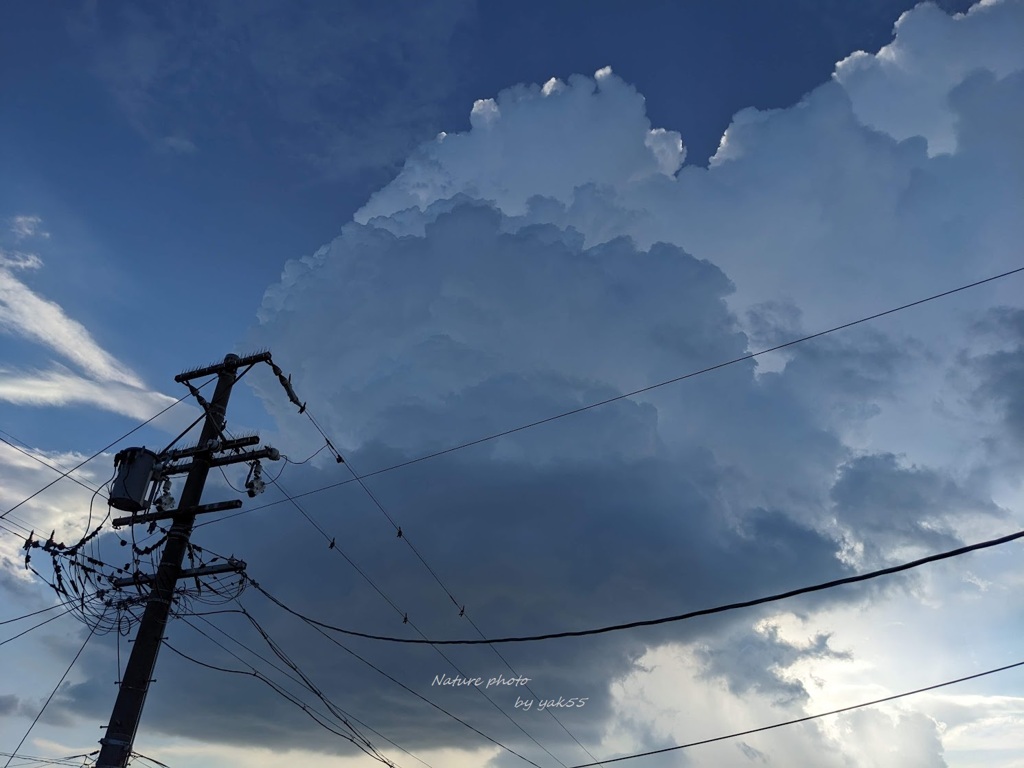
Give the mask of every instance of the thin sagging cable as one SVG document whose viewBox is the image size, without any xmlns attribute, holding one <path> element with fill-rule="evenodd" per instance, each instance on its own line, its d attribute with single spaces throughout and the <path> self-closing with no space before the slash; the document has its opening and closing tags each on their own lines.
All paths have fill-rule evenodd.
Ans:
<svg viewBox="0 0 1024 768">
<path fill-rule="evenodd" d="M 538 764 L 488 735 L 417 692 L 358 654 L 327 633 L 313 622 L 307 620 L 296 612 L 287 611 L 301 620 L 324 637 L 347 653 L 406 691 L 443 714 L 459 723 L 496 746 L 523 760 L 536 768 L 542 768 Z M 250 583 L 259 588 L 255 582 L 249 579 Z M 283 604 L 277 603 L 281 608 Z"/>
<path fill-rule="evenodd" d="M 134 751 L 130 753 L 130 760 L 143 760 L 159 767 L 157 768 L 170 768 L 166 764 L 140 753 Z"/>
<path fill-rule="evenodd" d="M 354 742 L 351 737 L 335 729 L 320 719 L 322 716 L 303 702 L 297 699 L 253 668 L 251 671 L 232 669 L 208 663 L 195 658 L 178 649 L 171 642 L 164 641 L 163 646 L 188 661 L 204 668 L 219 672 L 253 677 L 271 688 L 283 698 L 306 713 L 309 717 L 326 730 L 343 739 Z"/>
<path fill-rule="evenodd" d="M 92 627 L 81 647 L 71 662 L 50 694 L 15 748 L 8 758 L 4 768 L 8 768 L 13 758 L 21 748 L 42 715 L 77 661 L 96 632 L 96 628 Z"/>
<path fill-rule="evenodd" d="M 268 659 L 216 625 L 205 617 L 208 613 L 193 615 L 237 645 L 284 675 L 301 684 L 300 680 L 279 667 L 272 661 Z M 406 749 L 358 718 L 353 715 L 346 713 L 349 718 L 408 755 L 428 768 L 433 768 L 429 764 L 413 753 Z M 210 614 L 235 613 L 242 614 L 248 619 L 261 635 L 270 636 L 247 611 L 235 609 L 224 609 L 226 610 L 211 611 Z M 240 607 L 240 602 L 236 600 Z"/>
<path fill-rule="evenodd" d="M 466 613 L 465 605 L 461 605 L 435 571 L 409 539 L 403 536 L 403 530 L 396 522 L 332 442 L 317 420 L 307 408 L 306 404 L 300 401 L 292 387 L 290 375 L 286 378 L 282 370 L 272 361 L 268 361 L 287 393 L 289 398 L 299 409 L 300 414 L 304 413 L 325 442 L 324 448 L 330 449 L 337 462 L 346 464 L 353 477 L 392 526 L 399 538 L 405 538 L 406 543 L 450 600 L 455 607 L 459 609 L 459 616 L 467 619 L 482 639 L 485 635 Z M 545 747 L 519 723 L 514 720 L 483 691 L 477 688 L 477 692 L 541 749 L 562 766 L 563 762 Z M 579 740 L 558 718 L 549 708 L 548 713 L 557 723 L 591 759 L 595 758 Z M 409 623 L 422 639 L 427 639 L 416 625 L 408 620 L 408 616 L 388 600 L 403 618 L 403 623 Z M 461 676 L 465 676 L 455 663 L 439 649 L 435 647 L 435 651 Z M 516 677 L 521 677 L 503 655 L 491 646 L 496 655 Z M 334 538 L 330 538 L 331 549 L 335 547 Z M 318 525 L 318 529 L 327 539 L 327 535 Z M 527 685 L 527 689 L 536 698 L 536 694 Z"/>
<path fill-rule="evenodd" d="M 25 766 L 35 762 L 41 765 L 65 765 L 80 766 L 83 758 L 87 758 L 91 755 L 70 755 L 65 758 L 46 758 L 33 755 L 18 755 L 8 752 L 0 752 L 0 758 L 11 758 L 19 760 L 28 760 L 32 763 L 20 763 L 19 766 Z"/>
<path fill-rule="evenodd" d="M 303 680 L 300 684 L 309 692 L 316 696 L 328 709 L 332 716 L 351 732 L 347 735 L 339 734 L 369 756 L 381 762 L 390 764 L 376 749 L 371 742 L 356 729 L 339 709 L 294 665 L 293 669 Z M 230 655 L 238 661 L 251 669 L 254 675 L 269 682 L 269 679 L 254 667 L 183 616 L 183 621 L 195 631 Z M 302 709 L 313 712 L 322 717 L 327 717 L 321 713 L 317 713 L 305 704 Z M 273 687 L 280 692 L 287 690 L 273 682 Z M 289 693 L 288 695 L 297 700 L 295 696 Z M 271 645 L 272 650 L 277 651 L 275 647 Z"/>
<path fill-rule="evenodd" d="M 336 714 L 356 721 L 396 747 L 429 768 L 429 764 L 420 758 L 377 731 L 367 726 L 352 715 L 343 711 L 327 699 L 320 689 L 300 670 L 295 662 L 288 657 L 280 646 L 248 611 L 242 605 L 240 600 L 236 600 L 244 616 L 258 633 L 271 650 L 283 662 L 297 673 L 305 683 L 328 707 L 333 712 L 337 710 Z M 355 732 L 358 731 L 345 720 L 345 724 Z M 360 734 L 361 738 L 372 748 L 370 742 Z"/>
<path fill-rule="evenodd" d="M 403 611 L 336 543 L 335 538 L 330 536 L 288 493 L 280 483 L 274 481 L 274 485 L 291 500 L 293 504 L 300 512 L 320 533 L 329 544 L 329 549 L 337 551 L 359 574 L 402 618 L 403 624 L 407 624 L 418 634 L 422 640 L 426 642 L 426 636 L 408 616 L 407 612 Z M 564 768 L 565 764 L 538 741 L 480 688 L 476 686 L 475 690 L 512 724 Z M 453 661 L 449 658 L 439 649 L 434 650 L 461 676 L 466 676 Z"/>
<path fill-rule="evenodd" d="M 622 400 L 749 360 L 871 321 L 972 288 L 1022 272 L 1024 267 L 1020 267 L 987 278 L 883 311 L 804 336 L 683 375 L 633 390 L 629 392 L 589 404 L 548 417 L 423 456 L 362 476 L 367 477 L 433 458 L 476 445 Z"/>
<path fill-rule="evenodd" d="M 46 619 L 37 624 L 34 625 L 7 639 L 0 642 L 0 646 L 5 645 L 47 624 L 71 613 L 75 610 L 74 606 L 68 607 L 61 613 Z"/>
<path fill-rule="evenodd" d="M 327 698 L 321 689 L 317 686 L 313 682 L 284 651 L 278 643 L 272 639 L 267 631 L 245 610 L 240 601 L 236 599 L 236 603 L 241 610 L 242 614 L 250 623 L 274 654 L 299 677 L 300 684 L 322 701 L 328 709 L 344 726 L 350 730 L 353 736 L 359 740 L 368 748 L 376 752 L 371 742 L 350 722 L 351 716 Z"/>
<path fill-rule="evenodd" d="M 112 447 L 144 427 L 189 397 L 187 393 L 145 421 L 137 425 L 130 430 L 100 449 L 66 472 L 61 473 L 59 477 L 47 484 L 0 515 L 0 520 L 58 482 L 97 457 Z M 211 382 L 212 378 L 199 387 L 200 390 Z"/>
<path fill-rule="evenodd" d="M 46 608 L 40 609 L 36 611 L 16 617 L 0 621 L 0 626 L 1 626 L 19 621 L 49 612 L 62 606 L 59 604 L 55 604 Z"/>
<path fill-rule="evenodd" d="M 391 599 L 337 544 L 335 538 L 330 536 L 323 528 L 288 492 L 276 479 L 272 484 L 277 487 L 310 524 L 318 531 L 328 544 L 328 548 L 335 551 L 348 562 L 351 567 L 400 615 L 406 615 Z"/>
<path fill-rule="evenodd" d="M 598 765 L 619 762 L 681 750 L 712 743 L 736 738 L 813 720 L 862 708 L 873 706 L 987 676 L 1024 666 L 1024 660 L 1015 663 L 917 689 L 820 713 L 743 731 L 660 749 L 605 759 L 602 763 L 590 763 L 573 766 L 570 768 L 593 768 Z"/>
<path fill-rule="evenodd" d="M 649 626 L 665 624 L 779 601 L 802 595 L 850 584 L 857 583 L 913 569 L 931 563 L 964 555 L 971 552 L 998 546 L 1024 538 L 1024 530 L 1012 534 L 939 553 L 898 565 L 745 601 L 731 603 L 670 616 L 618 624 L 583 630 L 567 631 L 516 637 L 492 638 L 481 640 L 444 640 L 432 639 L 422 640 L 375 635 L 346 629 L 321 622 L 298 613 L 269 594 L 257 583 L 250 579 L 250 583 L 269 599 L 287 611 L 308 622 L 323 628 L 346 635 L 387 642 L 407 644 L 450 645 L 470 645 L 529 642 L 563 638 L 589 636 Z"/>
<path fill-rule="evenodd" d="M 396 532 L 398 538 L 404 539 L 406 544 L 413 552 L 433 578 L 445 593 L 454 606 L 460 610 L 460 616 L 464 614 L 464 606 L 460 606 L 458 601 L 429 564 L 404 533 L 402 528 L 388 512 L 373 492 L 369 488 L 351 464 L 332 443 L 327 435 L 310 411 L 306 409 L 304 413 L 325 441 L 325 447 L 329 447 L 337 458 L 338 463 L 344 463 L 353 478 L 360 486 L 376 507 L 384 516 Z"/>
<path fill-rule="evenodd" d="M 75 470 L 69 470 L 58 465 L 49 462 L 43 459 L 26 449 L 31 448 L 28 444 L 18 438 L 3 430 L 0 430 L 0 434 L 5 435 L 12 440 L 22 444 L 24 448 L 18 446 L 1 436 L 0 441 L 16 451 L 63 476 L 65 476 L 73 482 L 90 491 L 95 491 L 98 489 L 71 475 Z"/>
<path fill-rule="evenodd" d="M 281 458 L 289 464 L 296 466 L 304 465 L 313 459 L 323 451 L 329 447 L 326 443 L 305 459 L 301 461 L 293 461 L 287 455 L 282 455 Z"/>
</svg>

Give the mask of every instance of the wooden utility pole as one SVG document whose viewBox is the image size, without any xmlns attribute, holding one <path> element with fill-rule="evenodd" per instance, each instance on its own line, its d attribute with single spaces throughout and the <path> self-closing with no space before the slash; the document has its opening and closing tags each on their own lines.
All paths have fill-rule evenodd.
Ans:
<svg viewBox="0 0 1024 768">
<path fill-rule="evenodd" d="M 130 524 L 157 519 L 172 519 L 172 523 L 156 575 L 123 580 L 128 583 L 153 585 L 125 671 L 96 763 L 97 768 L 124 768 L 129 759 L 171 610 L 178 579 L 196 573 L 182 572 L 182 566 L 197 513 L 240 506 L 240 502 L 199 506 L 210 467 L 262 458 L 278 459 L 278 453 L 271 448 L 219 457 L 214 454 L 245 444 L 252 444 L 256 439 L 226 440 L 224 433 L 227 404 L 240 367 L 271 360 L 268 352 L 242 358 L 233 354 L 227 355 L 222 363 L 181 374 L 174 379 L 183 383 L 201 376 L 216 374 L 218 378 L 212 400 L 208 403 L 197 397 L 206 411 L 206 419 L 196 448 L 156 457 L 155 481 L 167 475 L 167 459 L 188 456 L 192 459 L 188 465 L 172 465 L 170 473 L 187 469 L 188 473 L 177 509 L 122 518 L 114 523 Z M 226 566 L 214 566 L 215 571 L 242 570 L 245 564 L 234 560 Z M 208 566 L 202 573 L 211 573 Z"/>
</svg>

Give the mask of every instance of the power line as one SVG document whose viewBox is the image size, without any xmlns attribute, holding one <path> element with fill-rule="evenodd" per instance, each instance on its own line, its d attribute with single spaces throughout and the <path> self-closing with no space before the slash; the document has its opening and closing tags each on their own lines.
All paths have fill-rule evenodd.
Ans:
<svg viewBox="0 0 1024 768">
<path fill-rule="evenodd" d="M 94 626 L 87 636 L 81 647 L 44 703 L 38 714 L 35 717 L 27 730 L 5 763 L 4 768 L 10 766 L 11 761 L 21 748 L 36 724 L 68 675 L 80 656 L 84 652 L 85 648 L 96 632 L 96 628 Z"/>
<path fill-rule="evenodd" d="M 353 568 L 402 618 L 404 623 L 412 627 L 422 638 L 426 637 L 423 633 L 401 608 L 337 545 L 335 537 L 331 537 L 324 529 L 288 492 L 279 481 L 279 477 L 269 480 L 320 534 L 328 544 L 328 549 L 337 551 Z M 475 688 L 477 692 L 536 745 L 564 768 L 565 764 L 541 744 L 481 689 Z M 290 397 L 304 412 L 305 406 L 298 403 L 290 384 L 290 379 L 285 379 L 280 369 L 274 366 L 275 373 L 286 387 Z M 536 766 L 533 762 L 457 718 L 455 718 L 497 745 L 514 755 Z M 428 703 L 449 714 L 440 707 L 370 664 L 375 669 Z M 439 649 L 434 650 L 461 676 L 465 676 L 458 666 Z M 344 461 L 325 434 L 320 430 L 326 444 L 338 459 L 340 464 Z M 369 663 L 347 648 L 347 651 L 365 663 Z M 332 642 L 338 642 L 332 638 Z"/>
<path fill-rule="evenodd" d="M 422 644 L 430 644 L 425 635 L 409 617 L 407 612 L 402 611 L 391 599 L 336 543 L 335 538 L 330 536 L 275 479 L 273 483 L 280 490 L 329 543 L 329 549 L 337 551 L 356 571 L 402 618 L 403 624 L 407 624 L 420 636 Z M 474 690 L 528 738 L 564 768 L 565 764 L 546 748 L 481 689 L 475 686 Z M 434 649 L 460 676 L 467 677 L 458 666 L 436 646 Z M 527 761 L 532 762 L 510 749 L 501 745 L 507 750 Z M 256 584 L 249 578 L 250 583 Z"/>
<path fill-rule="evenodd" d="M 164 641 L 164 646 L 177 655 L 201 667 L 215 671 L 252 677 L 267 685 L 286 700 L 303 711 L 320 726 L 331 733 L 359 746 L 353 738 L 335 729 L 321 719 L 322 715 L 297 698 L 292 695 L 250 665 L 250 671 L 233 669 L 222 667 L 199 660 L 173 646 L 170 642 Z M 369 754 L 364 748 L 362 751 L 375 759 L 380 759 Z"/>
<path fill-rule="evenodd" d="M 765 726 L 675 746 L 603 760 L 604 764 L 618 762 L 670 752 L 740 737 L 813 720 L 862 708 L 876 705 L 972 680 L 1018 667 L 1024 666 L 1024 660 L 1015 663 L 971 675 L 878 699 Z M 570 768 L 591 768 L 603 764 L 595 762 L 573 766 Z"/>
<path fill-rule="evenodd" d="M 307 624 L 331 642 L 364 664 L 425 703 L 474 732 L 486 740 L 537 768 L 541 768 L 538 764 L 488 735 L 462 719 L 417 692 L 343 644 L 335 638 L 327 634 L 314 622 L 293 611 L 288 611 Z M 267 597 L 280 606 L 285 607 L 269 596 Z M 258 584 L 250 579 L 251 583 L 259 589 Z"/>
<path fill-rule="evenodd" d="M 213 611 L 195 616 L 215 630 L 239 646 L 295 682 L 305 686 L 301 679 L 295 677 L 279 667 L 273 662 L 205 618 L 206 615 L 222 613 L 236 613 L 244 615 L 263 637 L 267 638 L 268 645 L 272 643 L 266 630 L 260 626 L 254 617 L 243 609 L 231 609 Z M 343 713 L 349 718 L 358 723 L 398 749 L 404 752 L 428 768 L 433 767 L 411 752 L 351 714 Z M 279 647 L 275 641 L 270 647 L 276 654 Z M 322 695 L 314 690 L 314 694 L 319 697 Z M 236 600 L 240 608 L 241 604 Z"/>
<path fill-rule="evenodd" d="M 52 464 L 44 460 L 4 438 L 0 436 L 0 441 L 18 452 L 50 469 L 51 469 L 66 477 L 82 487 L 90 491 L 98 490 L 70 474 L 75 470 L 68 470 L 58 465 Z M 27 444 L 4 430 L 0 430 L 0 433 L 24 445 L 29 448 Z"/>
<path fill-rule="evenodd" d="M 402 539 L 452 603 L 459 611 L 459 616 L 466 619 L 481 639 L 486 639 L 485 635 L 467 612 L 465 604 L 461 605 L 452 592 L 415 546 L 401 527 L 388 512 L 378 498 L 369 488 L 350 463 L 332 443 L 330 439 L 304 403 L 299 407 L 326 442 L 323 448 L 329 448 L 335 456 L 337 463 L 343 463 L 366 494 L 395 530 L 398 538 Z M 564 724 L 549 707 L 547 713 L 592 761 L 597 759 L 587 748 Z M 511 673 L 517 678 L 522 677 L 505 657 L 494 646 L 489 644 L 492 651 Z M 561 761 L 545 748 L 520 726 L 517 727 L 561 765 Z M 535 700 L 540 698 L 527 683 L 525 688 Z M 294 402 L 298 400 L 290 386 L 290 376 L 288 391 Z M 279 373 L 279 379 L 284 377 Z"/>
<path fill-rule="evenodd" d="M 62 606 L 59 604 L 55 604 L 48 607 L 20 616 L 0 621 L 0 626 L 26 619 L 54 610 Z"/>
<path fill-rule="evenodd" d="M 33 764 L 54 765 L 81 766 L 82 760 L 92 756 L 89 754 L 84 754 L 55 758 L 0 752 L 0 757 L 7 757 L 30 761 L 31 762 L 18 764 L 18 768 Z"/>
<path fill-rule="evenodd" d="M 569 410 L 544 418 L 381 468 L 354 478 L 326 485 L 298 494 L 293 498 L 300 498 L 405 467 L 484 443 L 638 395 L 743 362 L 843 330 L 1007 277 L 1024 271 L 1024 266 L 1005 272 L 842 324 L 716 364 L 679 376 Z M 284 502 L 278 501 L 252 507 L 202 524 L 207 525 L 266 508 Z"/>
<path fill-rule="evenodd" d="M 299 706 L 324 727 L 355 745 L 367 755 L 381 762 L 390 764 L 376 749 L 348 720 L 348 716 L 328 699 L 293 662 L 286 661 L 302 679 L 301 684 L 323 702 L 331 713 L 335 717 L 350 731 L 352 735 L 347 735 L 328 727 L 313 716 L 326 717 L 311 708 L 286 691 L 283 687 L 271 681 L 254 667 L 187 619 L 183 617 L 183 622 L 237 660 L 251 669 L 254 676 L 270 685 L 276 692 Z M 270 641 L 268 636 L 264 635 L 264 639 L 276 654 L 280 650 Z M 247 616 L 243 607 L 242 613 Z"/>
<path fill-rule="evenodd" d="M 66 607 L 66 610 L 59 614 L 48 618 L 37 624 L 21 632 L 20 633 L 0 642 L 0 647 L 31 632 L 74 611 L 74 606 Z"/>
<path fill-rule="evenodd" d="M 849 584 L 861 582 L 919 567 L 926 564 L 960 556 L 975 551 L 1005 544 L 1024 537 L 1024 530 L 1012 534 L 939 553 L 898 565 L 741 602 L 737 602 L 666 617 L 631 622 L 589 629 L 524 636 L 470 640 L 411 639 L 376 635 L 349 630 L 309 618 L 292 609 L 271 595 L 250 577 L 249 582 L 270 600 L 286 611 L 311 624 L 350 636 L 395 643 L 442 645 L 469 645 L 528 642 L 573 637 L 589 636 L 630 629 L 682 621 L 690 619 L 773 602 Z"/>
</svg>

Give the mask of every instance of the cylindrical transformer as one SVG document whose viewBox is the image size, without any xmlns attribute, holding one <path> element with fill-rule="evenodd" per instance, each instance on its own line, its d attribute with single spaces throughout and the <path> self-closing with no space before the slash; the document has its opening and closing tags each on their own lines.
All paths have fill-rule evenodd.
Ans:
<svg viewBox="0 0 1024 768">
<path fill-rule="evenodd" d="M 155 453 L 145 448 L 134 447 L 125 449 L 116 454 L 114 461 L 117 472 L 108 501 L 109 505 L 120 510 L 134 513 L 142 510 L 145 505 L 147 491 L 157 457 Z"/>
</svg>

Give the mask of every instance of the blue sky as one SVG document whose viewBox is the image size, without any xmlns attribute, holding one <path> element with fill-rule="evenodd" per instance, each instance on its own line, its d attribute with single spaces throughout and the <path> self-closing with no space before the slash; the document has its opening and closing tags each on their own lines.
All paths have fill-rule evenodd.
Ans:
<svg viewBox="0 0 1024 768">
<path fill-rule="evenodd" d="M 0 33 L 4 107 L 0 125 L 0 427 L 47 461 L 71 466 L 182 395 L 172 375 L 232 352 L 268 346 L 333 442 L 364 472 L 634 389 L 1019 266 L 1023 3 L 778 2 L 612 3 L 261 3 L 9 5 Z M 369 480 L 370 488 L 489 636 L 598 625 L 678 612 L 852 573 L 1020 529 L 1022 309 L 1014 276 L 853 330 Z M 589 695 L 591 706 L 563 720 L 594 756 L 641 751 L 795 717 L 1013 662 L 1021 571 L 1005 547 L 884 584 L 670 630 L 508 650 L 507 659 L 553 696 Z M 907 765 L 1021 765 L 1019 673 L 959 690 L 636 765 L 738 766 L 767 761 L 799 766 Z M 219 679 L 164 651 L 136 748 L 170 765 L 263 765 L 287 753 L 309 765 L 366 765 L 265 689 Z M 198 529 L 195 543 L 247 559 L 252 576 L 282 599 L 327 620 L 392 635 L 408 630 L 292 507 L 281 505 Z M 411 701 L 254 595 L 245 598 L 274 637 L 344 707 L 434 765 L 511 765 L 518 762 Z M 465 633 L 447 597 L 353 483 L 301 503 L 431 636 Z M 361 644 L 379 665 L 545 766 L 590 761 L 567 732 L 498 701 L 496 708 L 429 686 L 445 663 L 434 655 Z M 96 639 L 21 751 L 54 756 L 89 750 L 113 700 L 118 647 L 111 634 Z M 13 748 L 85 636 L 67 617 L 1 648 L 9 674 L 0 686 L 1 749 Z M 81 534 L 90 494 L 64 481 L 17 510 L 3 539 L 3 618 L 46 606 L 50 594 L 19 566 L 20 526 Z M 296 461 L 323 444 L 266 370 L 255 370 L 231 401 L 232 429 L 254 428 Z M 0 460 L 4 511 L 57 475 L 4 445 Z M 347 478 L 324 454 L 281 475 L 294 493 Z M 129 442 L 163 445 L 198 412 L 183 404 Z M 216 664 L 233 660 L 179 623 L 180 648 Z M 457 663 L 486 677 L 503 671 L 494 655 L 464 650 Z M 86 482 L 105 483 L 113 457 L 105 454 L 82 469 Z M 218 626 L 255 647 L 260 637 L 228 616 Z M 234 495 L 216 475 L 208 498 Z M 513 727 L 510 715 L 558 759 Z"/>
</svg>

